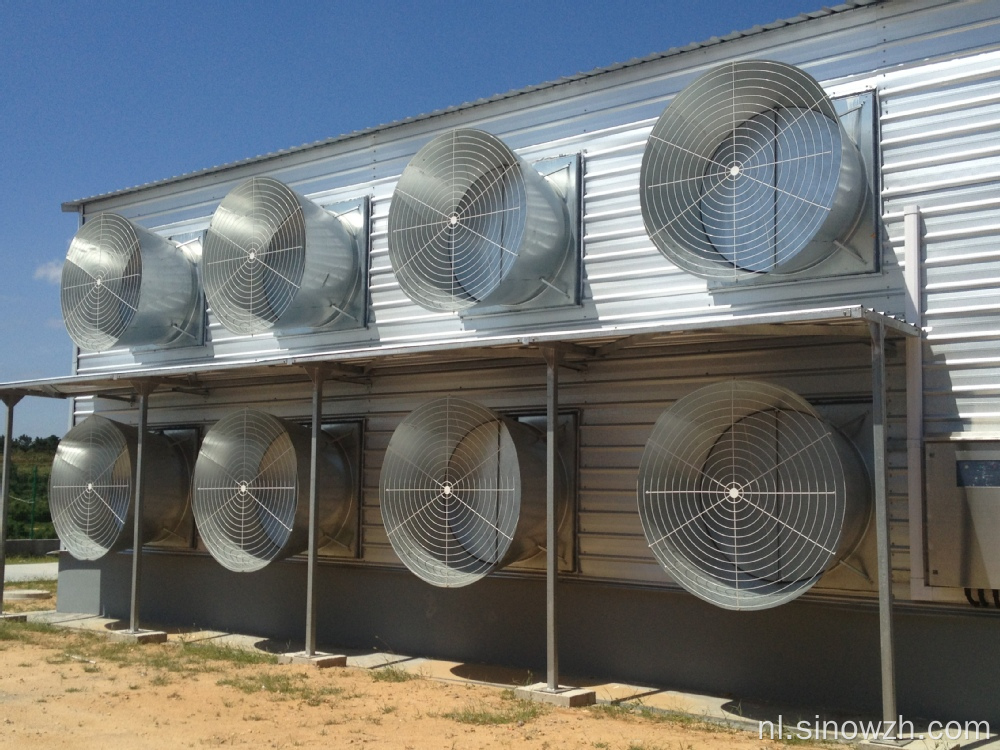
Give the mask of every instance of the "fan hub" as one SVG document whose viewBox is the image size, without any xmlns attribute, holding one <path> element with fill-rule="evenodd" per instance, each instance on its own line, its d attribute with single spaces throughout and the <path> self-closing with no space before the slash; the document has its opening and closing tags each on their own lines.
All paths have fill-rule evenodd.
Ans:
<svg viewBox="0 0 1000 750">
<path fill-rule="evenodd" d="M 735 501 L 741 499 L 743 496 L 743 488 L 735 483 L 728 488 L 727 495 L 730 500 Z"/>
<path fill-rule="evenodd" d="M 101 278 L 97 278 L 95 284 L 96 282 L 96 286 L 102 286 L 102 280 Z"/>
<path fill-rule="evenodd" d="M 245 482 L 241 482 L 239 485 L 239 493 L 242 495 L 246 495 L 248 491 L 248 484 Z"/>
<path fill-rule="evenodd" d="M 729 176 L 736 178 L 741 174 L 742 170 L 741 166 L 737 163 L 731 166 L 728 171 Z"/>
<path fill-rule="evenodd" d="M 93 490 L 93 484 L 92 482 L 88 482 L 86 486 L 86 488 L 88 492 L 92 492 Z"/>
<path fill-rule="evenodd" d="M 459 217 L 457 213 L 454 213 L 449 217 L 448 222 L 451 227 L 456 227 L 459 223 Z"/>
<path fill-rule="evenodd" d="M 445 497 L 449 497 L 452 495 L 453 485 L 449 482 L 445 482 L 442 488 L 442 493 Z"/>
</svg>

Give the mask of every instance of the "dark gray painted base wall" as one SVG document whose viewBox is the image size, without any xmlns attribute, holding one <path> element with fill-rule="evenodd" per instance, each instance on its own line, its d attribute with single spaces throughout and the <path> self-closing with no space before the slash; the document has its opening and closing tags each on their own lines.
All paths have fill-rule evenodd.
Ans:
<svg viewBox="0 0 1000 750">
<path fill-rule="evenodd" d="M 560 587 L 560 665 L 563 673 L 800 706 L 806 710 L 830 710 L 881 715 L 877 616 L 874 608 L 798 601 L 764 612 L 736 613 L 714 608 L 687 594 L 570 582 Z M 371 648 L 411 655 L 530 668 L 544 674 L 544 581 L 492 577 L 458 590 L 437 589 L 400 570 L 323 565 L 318 569 L 318 642 L 348 648 Z M 287 560 L 251 574 L 231 574 L 205 555 L 144 554 L 140 617 L 144 622 L 218 629 L 301 642 L 304 626 L 305 564 Z M 905 718 L 986 720 L 1000 728 L 1000 707 L 995 688 L 1000 657 L 1000 612 L 906 612 L 896 614 L 899 708 Z M 59 610 L 128 618 L 131 555 L 117 554 L 96 562 L 82 562 L 61 554 L 58 600 Z"/>
</svg>

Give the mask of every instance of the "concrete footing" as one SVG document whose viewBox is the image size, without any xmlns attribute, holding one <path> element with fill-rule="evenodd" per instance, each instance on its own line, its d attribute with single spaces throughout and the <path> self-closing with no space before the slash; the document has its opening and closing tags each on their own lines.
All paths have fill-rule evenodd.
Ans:
<svg viewBox="0 0 1000 750">
<path fill-rule="evenodd" d="M 596 692 L 592 690 L 569 687 L 559 687 L 554 690 L 549 690 L 546 683 L 537 683 L 524 687 L 516 688 L 515 693 L 517 697 L 526 700 L 550 704 L 563 707 L 575 707 L 596 704 Z"/>
<path fill-rule="evenodd" d="M 163 643 L 167 641 L 167 633 L 162 631 L 142 630 L 133 632 L 128 630 L 112 630 L 107 632 L 107 637 L 111 640 L 119 641 L 129 643 L 145 644 L 154 643 Z"/>
<path fill-rule="evenodd" d="M 0 621 L 11 622 L 26 622 L 27 618 L 26 614 L 11 613 L 9 614 L 0 614 Z"/>
<path fill-rule="evenodd" d="M 3 591 L 3 598 L 5 601 L 12 600 L 34 600 L 47 599 L 52 597 L 51 593 L 45 590 L 37 589 L 12 589 Z"/>
<path fill-rule="evenodd" d="M 282 654 L 277 657 L 280 664 L 304 664 L 319 668 L 339 667 L 346 666 L 348 658 L 344 655 L 337 655 L 318 652 L 310 656 L 304 652 L 295 652 Z"/>
</svg>

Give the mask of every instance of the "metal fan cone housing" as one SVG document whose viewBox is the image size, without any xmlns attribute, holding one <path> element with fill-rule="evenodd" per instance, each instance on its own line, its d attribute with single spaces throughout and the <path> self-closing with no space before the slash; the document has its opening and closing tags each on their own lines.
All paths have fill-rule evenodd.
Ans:
<svg viewBox="0 0 1000 750">
<path fill-rule="evenodd" d="M 132 547 L 135 462 L 138 432 L 135 428 L 93 414 L 67 432 L 58 445 L 50 476 L 49 505 L 57 535 L 70 553 L 79 560 L 96 560 L 109 553 Z M 142 543 L 146 544 L 174 534 L 190 516 L 189 494 L 190 476 L 188 465 L 181 451 L 166 438 L 155 433 L 147 433 L 144 442 L 144 478 Z"/>
<path fill-rule="evenodd" d="M 276 179 L 261 176 L 248 179 L 229 192 L 214 213 L 203 245 L 202 270 L 206 295 L 212 311 L 225 328 L 236 334 L 251 335 L 267 332 L 324 327 L 345 316 L 353 298 L 360 293 L 362 275 L 354 237 L 339 219 Z"/>
<path fill-rule="evenodd" d="M 436 586 L 454 588 L 471 584 L 498 568 L 536 555 L 545 544 L 545 435 L 524 424 L 497 414 L 474 401 L 448 396 L 424 404 L 408 415 L 392 434 L 380 475 L 380 498 L 383 521 L 392 547 L 406 566 L 421 579 Z M 563 466 L 557 472 L 558 517 L 563 518 L 567 506 Z"/>
<path fill-rule="evenodd" d="M 393 193 L 388 220 L 388 251 L 395 275 L 404 293 L 423 308 L 436 311 L 462 311 L 478 306 L 520 306 L 543 294 L 569 259 L 571 246 L 568 214 L 564 201 L 540 174 L 497 137 L 477 129 L 458 129 L 439 135 L 419 150 L 404 170 Z"/>
<path fill-rule="evenodd" d="M 689 592 L 724 609 L 755 610 L 777 606 L 801 595 L 856 547 L 867 526 L 870 513 L 869 480 L 858 453 L 846 439 L 824 421 L 806 401 L 784 388 L 756 381 L 734 381 L 708 385 L 682 398 L 661 415 L 644 450 L 638 480 L 638 501 L 641 523 L 650 549 L 670 576 Z"/>
<path fill-rule="evenodd" d="M 643 156 L 640 172 L 640 203 L 645 229 L 660 252 L 681 269 L 705 278 L 731 281 L 755 274 L 786 274 L 802 271 L 826 259 L 836 251 L 835 241 L 847 237 L 858 222 L 869 195 L 861 153 L 842 127 L 830 98 L 813 78 L 793 65 L 761 60 L 748 60 L 724 64 L 706 73 L 677 95 L 654 125 Z"/>
<path fill-rule="evenodd" d="M 200 536 L 209 552 L 221 565 L 234 572 L 251 572 L 261 569 L 270 563 L 305 551 L 308 547 L 311 434 L 306 428 L 258 410 L 244 409 L 224 417 L 206 433 L 195 464 L 193 502 L 195 522 Z M 318 524 L 321 535 L 331 535 L 337 532 L 349 513 L 357 478 L 348 457 L 338 445 L 321 433 L 318 457 Z"/>
<path fill-rule="evenodd" d="M 177 245 L 116 214 L 102 213 L 88 220 L 78 231 L 71 242 L 61 276 L 61 302 L 63 318 L 71 338 L 82 350 L 101 351 L 118 346 L 167 345 L 185 337 L 196 316 L 201 314 L 200 291 L 196 266 Z"/>
</svg>

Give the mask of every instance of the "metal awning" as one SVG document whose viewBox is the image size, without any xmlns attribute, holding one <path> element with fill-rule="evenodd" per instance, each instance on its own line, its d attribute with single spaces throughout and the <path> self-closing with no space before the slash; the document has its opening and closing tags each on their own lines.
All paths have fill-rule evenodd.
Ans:
<svg viewBox="0 0 1000 750">
<path fill-rule="evenodd" d="M 113 372 L 0 383 L 0 396 L 31 396 L 57 398 L 84 396 L 132 396 L 135 382 L 158 382 L 160 389 L 197 392 L 213 387 L 303 379 L 301 367 L 323 363 L 329 366 L 331 377 L 349 380 L 369 377 L 372 371 L 441 362 L 443 356 L 448 362 L 537 356 L 540 349 L 559 349 L 566 364 L 610 357 L 638 347 L 665 346 L 738 338 L 799 337 L 852 337 L 869 341 L 869 323 L 883 323 L 887 337 L 919 336 L 921 330 L 897 318 L 858 305 L 749 315 L 735 315 L 619 324 L 583 329 L 562 329 L 524 334 L 484 336 L 477 332 L 456 335 L 428 342 L 398 343 L 374 342 L 353 348 L 316 352 L 293 356 L 279 355 L 224 362 L 185 363 L 166 366 L 126 368 Z"/>
</svg>

